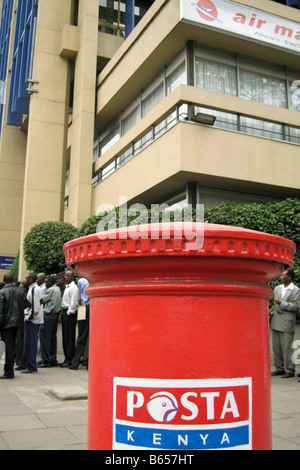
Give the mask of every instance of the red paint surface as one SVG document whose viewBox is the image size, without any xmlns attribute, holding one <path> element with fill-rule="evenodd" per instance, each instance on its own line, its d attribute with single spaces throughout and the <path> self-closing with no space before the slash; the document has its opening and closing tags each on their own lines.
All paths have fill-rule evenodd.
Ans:
<svg viewBox="0 0 300 470">
<path fill-rule="evenodd" d="M 117 240 L 100 240 L 96 234 L 67 243 L 64 248 L 67 264 L 90 281 L 89 294 L 91 298 L 89 372 L 88 449 L 112 449 L 113 411 L 113 377 L 168 379 L 225 379 L 247 377 L 252 378 L 252 449 L 271 449 L 271 410 L 268 300 L 272 292 L 268 286 L 269 280 L 280 275 L 286 265 L 291 266 L 295 245 L 290 241 L 266 234 L 236 228 L 205 224 L 204 245 L 201 250 L 187 252 L 184 248 L 184 241 L 171 239 L 163 240 L 124 240 L 124 229 L 117 232 Z M 118 239 L 122 232 L 122 240 Z"/>
</svg>

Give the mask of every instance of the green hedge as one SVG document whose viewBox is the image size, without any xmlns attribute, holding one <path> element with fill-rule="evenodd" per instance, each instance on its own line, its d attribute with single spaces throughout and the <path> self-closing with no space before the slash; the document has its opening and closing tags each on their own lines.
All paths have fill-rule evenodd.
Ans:
<svg viewBox="0 0 300 470">
<path fill-rule="evenodd" d="M 299 251 L 300 243 L 300 199 L 292 199 L 290 198 L 283 201 L 277 202 L 271 202 L 264 204 L 253 203 L 251 204 L 242 204 L 236 205 L 228 203 L 221 204 L 218 206 L 209 208 L 205 210 L 205 221 L 211 223 L 235 226 L 249 229 L 256 230 L 286 238 L 296 243 L 297 249 L 294 260 L 294 270 L 297 277 L 299 276 L 300 268 L 300 255 Z"/>
<path fill-rule="evenodd" d="M 271 202 L 264 204 L 255 203 L 247 204 L 242 204 L 224 203 L 217 206 L 205 209 L 204 214 L 204 218 L 205 222 L 239 227 L 260 231 L 280 236 L 292 240 L 299 248 L 300 244 L 300 199 L 296 198 L 290 198 L 283 201 L 277 202 Z M 86 221 L 76 232 L 76 237 L 82 237 L 96 232 L 98 223 L 105 219 L 107 221 L 112 220 L 116 217 L 116 226 L 119 227 L 129 225 L 133 225 L 135 220 L 140 214 L 137 212 L 127 212 L 127 219 L 122 210 L 121 217 L 119 209 L 115 209 L 109 213 L 104 213 L 98 216 L 93 216 Z M 300 268 L 300 255 L 297 250 L 295 257 L 294 270 L 298 278 Z M 153 212 L 149 209 L 146 221 L 150 222 Z M 175 213 L 171 211 L 171 219 L 172 221 Z M 195 210 L 192 216 L 192 220 L 195 220 Z M 109 224 L 103 229 L 109 229 Z M 162 219 L 162 213 L 158 218 Z M 111 219 L 108 218 L 111 213 Z"/>
</svg>

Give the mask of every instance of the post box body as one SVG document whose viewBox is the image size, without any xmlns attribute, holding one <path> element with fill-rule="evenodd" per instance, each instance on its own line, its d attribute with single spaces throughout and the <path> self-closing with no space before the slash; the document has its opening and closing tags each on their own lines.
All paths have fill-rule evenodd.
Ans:
<svg viewBox="0 0 300 470">
<path fill-rule="evenodd" d="M 100 240 L 97 234 L 67 243 L 65 248 L 67 264 L 89 280 L 90 309 L 88 443 L 88 449 L 151 449 L 155 450 L 220 449 L 272 449 L 268 299 L 272 293 L 268 285 L 271 279 L 280 275 L 285 266 L 291 266 L 295 245 L 287 240 L 261 233 L 228 227 L 204 224 L 204 244 L 199 250 L 186 250 L 184 239 L 175 239 L 172 230 L 168 240 L 124 239 L 124 229 L 117 230 L 117 239 Z"/>
</svg>

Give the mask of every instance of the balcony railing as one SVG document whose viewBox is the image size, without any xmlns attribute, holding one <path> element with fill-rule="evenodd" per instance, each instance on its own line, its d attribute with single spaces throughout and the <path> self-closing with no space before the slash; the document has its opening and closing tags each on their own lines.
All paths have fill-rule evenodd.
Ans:
<svg viewBox="0 0 300 470">
<path fill-rule="evenodd" d="M 220 102 L 220 94 L 212 92 L 206 93 L 206 99 L 201 102 L 201 90 L 181 85 L 159 104 L 163 107 L 158 106 L 137 124 L 95 162 L 93 166 L 92 186 L 96 186 L 126 163 L 179 122 L 186 121 L 193 122 L 195 114 L 200 111 L 205 114 L 215 116 L 214 128 L 237 132 L 262 138 L 300 145 L 299 112 L 276 108 L 278 112 L 278 118 L 273 120 L 263 118 L 263 113 L 256 110 L 261 106 L 261 110 L 269 109 L 270 105 L 259 105 L 247 102 L 251 109 L 254 104 L 253 112 L 242 113 L 244 99 L 232 99 L 230 107 L 223 96 L 223 105 L 215 106 L 209 106 L 214 102 Z M 139 131 L 139 124 L 143 130 Z M 191 100 L 197 96 L 199 99 Z"/>
</svg>

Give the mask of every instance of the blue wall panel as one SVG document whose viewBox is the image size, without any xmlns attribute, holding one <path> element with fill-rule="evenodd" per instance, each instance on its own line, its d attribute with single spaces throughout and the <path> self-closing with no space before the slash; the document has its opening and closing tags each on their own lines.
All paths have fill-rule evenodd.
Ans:
<svg viewBox="0 0 300 470">
<path fill-rule="evenodd" d="M 6 81 L 9 46 L 11 29 L 11 25 L 13 6 L 13 0 L 4 0 L 3 2 L 1 15 L 0 34 L 0 91 L 0 133 L 2 128 L 3 113 L 4 91 L 4 86 Z"/>
<path fill-rule="evenodd" d="M 17 8 L 16 28 L 15 32 L 14 43 L 13 57 L 11 69 L 11 80 L 9 98 L 7 120 L 7 124 L 17 126 L 21 126 L 23 119 L 23 115 L 29 113 L 30 96 L 26 91 L 28 87 L 27 79 L 33 78 L 29 76 L 31 71 L 30 66 L 32 58 L 32 52 L 33 36 L 35 33 L 35 22 L 37 15 L 38 0 L 19 0 Z"/>
</svg>

